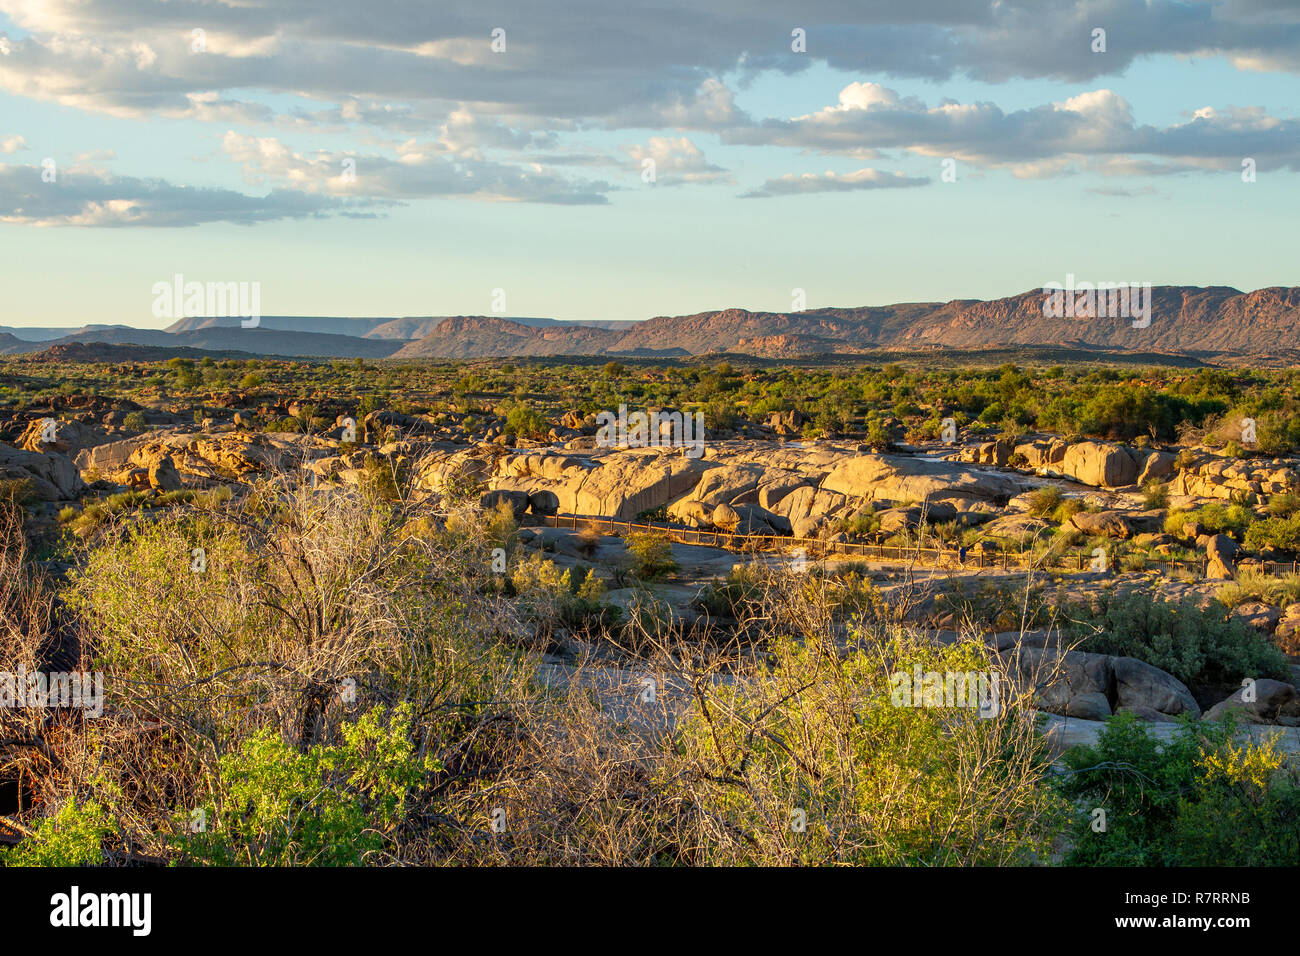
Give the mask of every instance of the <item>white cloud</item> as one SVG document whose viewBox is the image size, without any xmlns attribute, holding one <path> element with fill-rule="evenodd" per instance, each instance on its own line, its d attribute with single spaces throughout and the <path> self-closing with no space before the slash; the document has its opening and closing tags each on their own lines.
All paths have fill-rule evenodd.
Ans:
<svg viewBox="0 0 1300 956">
<path fill-rule="evenodd" d="M 373 216 L 375 203 L 315 196 L 289 190 L 273 190 L 261 197 L 223 189 L 207 189 L 113 175 L 100 170 L 76 167 L 58 171 L 55 182 L 45 183 L 39 166 L 0 165 L 0 221 L 40 226 L 86 226 L 109 227 L 132 226 L 181 227 L 221 221 L 245 225 L 274 220 L 318 217 L 331 214 Z"/>
<path fill-rule="evenodd" d="M 790 174 L 774 179 L 767 180 L 762 186 L 743 194 L 743 198 L 761 198 L 818 193 L 917 187 L 927 185 L 931 180 L 926 177 L 909 177 L 899 173 L 889 173 L 870 168 L 865 168 L 841 175 L 831 171 L 820 174 Z"/>
<path fill-rule="evenodd" d="M 960 75 L 997 82 L 1016 77 L 1050 77 L 1080 82 L 1122 74 L 1136 59 L 1166 55 L 1222 56 L 1247 68 L 1300 70 L 1300 18 L 1278 3 L 1263 10 L 1257 0 L 983 0 L 874 0 L 870 3 L 806 0 L 797 17 L 809 26 L 807 54 L 792 55 L 789 46 L 791 11 L 783 5 L 721 0 L 703 7 L 693 0 L 667 0 L 649 7 L 594 0 L 562 0 L 546 5 L 516 4 L 495 19 L 485 16 L 479 0 L 388 0 L 365 10 L 343 0 L 212 3 L 195 0 L 123 4 L 117 0 L 5 0 L 5 14 L 27 35 L 0 38 L 0 90 L 119 115 L 145 116 L 190 108 L 188 95 L 239 89 L 305 96 L 337 109 L 346 99 L 398 106 L 385 120 L 468 106 L 480 113 L 615 124 L 654 114 L 674 129 L 713 128 L 736 120 L 730 92 L 718 79 L 731 73 L 798 72 L 819 61 L 839 70 L 938 80 Z M 1111 41 L 1105 55 L 1090 52 L 1090 29 L 1104 23 Z M 507 30 L 507 52 L 492 52 L 490 30 L 498 24 Z M 204 29 L 204 52 L 191 52 L 193 29 Z M 884 89 L 864 84 L 850 95 L 873 97 Z"/>
<path fill-rule="evenodd" d="M 309 154 L 294 151 L 275 137 L 255 137 L 228 131 L 222 141 L 227 154 L 244 168 L 244 180 L 254 186 L 273 181 L 306 193 L 399 200 L 460 197 L 492 201 L 524 201 L 560 204 L 597 204 L 606 202 L 605 193 L 613 187 L 603 182 L 575 182 L 536 166 L 514 166 L 483 160 L 450 157 L 440 150 L 424 151 L 413 141 L 399 148 L 397 160 L 374 154 L 321 151 Z"/>
<path fill-rule="evenodd" d="M 624 150 L 633 161 L 638 172 L 647 168 L 654 168 L 656 183 L 663 185 L 696 184 L 732 181 L 731 174 L 723 168 L 708 162 L 701 151 L 688 137 L 651 137 L 647 143 L 625 146 Z M 653 167 L 647 167 L 647 161 L 653 163 Z"/>
<path fill-rule="evenodd" d="M 1163 128 L 1136 124 L 1130 102 L 1111 89 L 1087 91 L 1059 102 L 1008 112 L 988 102 L 962 104 L 948 99 L 932 107 L 913 97 L 904 98 L 875 83 L 856 83 L 842 89 L 837 104 L 790 120 L 755 123 L 722 132 L 724 142 L 754 145 L 772 145 L 857 157 L 894 149 L 934 158 L 951 158 L 984 167 L 1007 168 L 1022 179 L 1071 170 L 1075 165 L 1157 156 L 1185 168 L 1222 169 L 1235 167 L 1243 156 L 1254 156 L 1263 168 L 1281 166 L 1300 169 L 1300 121 L 1272 117 L 1260 108 L 1198 109 L 1187 122 Z"/>
</svg>

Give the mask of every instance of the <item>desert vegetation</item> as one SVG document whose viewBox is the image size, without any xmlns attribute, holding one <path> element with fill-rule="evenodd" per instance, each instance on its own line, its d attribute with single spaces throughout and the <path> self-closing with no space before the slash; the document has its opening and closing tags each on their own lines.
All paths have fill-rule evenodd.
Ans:
<svg viewBox="0 0 1300 956">
<path fill-rule="evenodd" d="M 1296 854 L 1296 632 L 1300 625 L 1292 372 L 1125 367 L 787 367 L 646 363 L 406 363 L 209 360 L 46 367 L 17 358 L 0 367 L 0 519 L 0 673 L 102 675 L 100 696 L 0 706 L 0 862 L 9 865 L 1034 865 L 1292 863 Z M 703 412 L 708 440 L 698 459 L 669 443 L 602 443 L 594 415 L 621 408 Z"/>
</svg>

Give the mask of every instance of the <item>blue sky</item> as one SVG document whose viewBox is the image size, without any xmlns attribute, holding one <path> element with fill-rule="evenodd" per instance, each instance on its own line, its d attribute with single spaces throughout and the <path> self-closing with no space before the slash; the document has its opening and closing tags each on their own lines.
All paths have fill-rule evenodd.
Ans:
<svg viewBox="0 0 1300 956">
<path fill-rule="evenodd" d="M 635 319 L 729 307 L 787 311 L 800 287 L 810 308 L 1009 295 L 1075 274 L 1079 279 L 1255 288 L 1298 284 L 1293 257 L 1300 158 L 1300 14 L 1273 0 L 1208 2 L 880 0 L 846 12 L 838 2 L 697 4 L 667 0 L 650 9 L 564 0 L 548 5 L 405 2 L 354 5 L 325 0 L 242 3 L 0 0 L 0 325 L 167 324 L 151 315 L 152 285 L 179 272 L 191 280 L 260 282 L 263 314 L 380 315 L 490 314 L 494 289 L 505 289 L 507 313 L 574 319 Z M 790 50 L 790 28 L 807 29 L 807 52 Z M 493 26 L 506 29 L 506 51 L 490 50 Z M 1107 30 L 1107 51 L 1090 50 L 1096 26 Z M 1256 181 L 1242 182 L 1242 158 L 1256 160 Z M 955 158 L 956 182 L 941 179 L 946 158 Z M 339 176 L 346 158 L 356 161 L 355 182 Z M 56 161 L 55 182 L 41 181 L 46 158 Z M 655 183 L 643 182 L 644 159 L 655 160 Z M 205 29 L 202 50 L 193 50 L 193 28 Z"/>
</svg>

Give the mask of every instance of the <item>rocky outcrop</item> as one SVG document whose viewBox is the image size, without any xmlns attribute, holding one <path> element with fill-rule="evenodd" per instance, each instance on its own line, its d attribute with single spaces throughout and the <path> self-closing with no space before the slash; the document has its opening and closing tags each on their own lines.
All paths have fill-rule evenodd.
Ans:
<svg viewBox="0 0 1300 956">
<path fill-rule="evenodd" d="M 1137 659 L 1077 651 L 1063 651 L 1049 647 L 1015 647 L 1003 653 L 1019 686 L 1032 688 L 1043 708 L 1054 713 L 1087 719 L 1102 719 L 1120 710 L 1146 710 L 1167 716 L 1183 714 L 1200 715 L 1200 708 L 1188 688 L 1170 674 Z"/>
<path fill-rule="evenodd" d="M 431 449 L 420 460 L 414 479 L 415 487 L 421 491 L 442 494 L 457 491 L 467 491 L 478 485 L 487 483 L 497 470 L 496 464 L 498 459 L 508 454 L 492 445 L 481 445 L 470 448 L 453 448 Z"/>
<path fill-rule="evenodd" d="M 450 483 L 472 478 L 495 488 L 552 491 L 561 512 L 631 518 L 641 512 L 667 506 L 671 517 L 692 526 L 714 526 L 713 510 L 720 506 L 754 505 L 766 514 L 756 519 L 778 532 L 818 518 L 817 524 L 852 516 L 873 503 L 914 502 L 925 507 L 931 521 L 960 520 L 967 524 L 995 517 L 1001 503 L 1030 486 L 1020 476 L 976 470 L 954 462 L 892 455 L 862 454 L 846 446 L 819 443 L 806 448 L 745 442 L 709 442 L 702 458 L 694 459 L 668 448 L 595 448 L 585 453 L 544 449 L 513 455 L 503 451 L 488 465 L 489 454 L 477 448 L 428 456 L 421 467 L 417 485 L 427 491 L 441 491 Z"/>
<path fill-rule="evenodd" d="M 790 410 L 783 412 L 773 412 L 768 418 L 766 425 L 779 435 L 785 436 L 796 435 L 800 433 L 807 419 L 799 410 Z"/>
<path fill-rule="evenodd" d="M 849 498 L 836 492 L 819 489 L 809 486 L 801 486 L 779 501 L 774 512 L 789 520 L 792 526 L 807 518 L 812 518 L 822 522 L 838 518 L 846 515 L 851 506 Z"/>
<path fill-rule="evenodd" d="M 518 490 L 528 493 L 547 491 L 554 495 L 558 511 L 571 514 L 610 516 L 625 520 L 634 519 L 640 512 L 655 510 L 691 493 L 712 465 L 683 455 L 680 449 L 647 448 L 611 450 L 593 454 L 588 458 L 565 455 L 530 455 L 499 458 L 488 482 L 490 487 Z"/>
<path fill-rule="evenodd" d="M 397 433 L 404 436 L 434 433 L 438 427 L 427 418 L 385 410 L 375 410 L 366 415 L 362 425 L 366 434 L 372 437 L 372 440 L 381 440 L 390 433 Z"/>
<path fill-rule="evenodd" d="M 108 473 L 117 472 L 126 467 L 133 452 L 157 439 L 152 436 L 143 435 L 137 437 L 109 442 L 80 450 L 75 457 L 75 464 L 83 471 L 92 471 L 100 473 Z"/>
<path fill-rule="evenodd" d="M 250 432 L 231 432 L 220 434 L 192 433 L 156 433 L 136 439 L 100 446 L 77 458 L 86 470 L 93 468 L 122 482 L 130 469 L 141 468 L 152 474 L 159 468 L 166 476 L 173 469 L 182 482 L 192 478 L 200 484 L 250 480 L 255 477 L 278 472 L 297 472 L 302 464 L 337 453 L 336 445 L 319 438 L 289 434 L 269 434 Z M 164 458 L 171 461 L 172 469 L 162 463 Z"/>
<path fill-rule="evenodd" d="M 480 507 L 486 511 L 496 511 L 504 504 L 510 507 L 516 521 L 521 520 L 525 514 L 529 506 L 530 497 L 528 493 L 516 490 L 499 489 L 483 493 L 480 499 Z"/>
<path fill-rule="evenodd" d="M 1277 459 L 1270 461 L 1242 460 L 1203 454 L 1178 471 L 1168 487 L 1172 495 L 1207 498 L 1230 499 L 1236 494 L 1246 493 L 1267 496 L 1286 492 L 1296 488 L 1298 477 L 1293 463 Z"/>
<path fill-rule="evenodd" d="M 73 456 L 83 449 L 94 447 L 109 440 L 107 433 L 97 426 L 73 420 L 47 419 L 31 420 L 17 444 L 25 450 L 44 453 L 51 452 Z"/>
<path fill-rule="evenodd" d="M 1291 655 L 1300 655 L 1300 603 L 1292 603 L 1282 609 L 1280 617 L 1273 632 L 1274 640 L 1283 651 Z"/>
<path fill-rule="evenodd" d="M 1233 617 L 1264 634 L 1272 634 L 1280 619 L 1281 615 L 1280 610 L 1259 602 L 1247 602 L 1234 608 L 1231 613 Z"/>
<path fill-rule="evenodd" d="M 800 487 L 811 487 L 811 479 L 797 472 L 784 469 L 769 469 L 764 472 L 764 476 L 757 489 L 757 503 L 767 510 L 774 510 L 784 498 Z"/>
<path fill-rule="evenodd" d="M 959 462 L 981 464 L 995 466 L 1006 466 L 1010 460 L 1013 452 L 1013 448 L 1010 442 L 1004 439 L 963 447 L 956 457 Z"/>
<path fill-rule="evenodd" d="M 73 462 L 63 455 L 34 452 L 0 443 L 0 479 L 25 481 L 32 494 L 42 500 L 53 501 L 73 499 L 85 491 L 85 484 Z"/>
<path fill-rule="evenodd" d="M 1048 469 L 1059 465 L 1063 462 L 1068 446 L 1066 442 L 1057 437 L 1039 439 L 1018 445 L 1014 449 L 1014 453 L 1024 459 L 1026 466 L 1033 469 Z"/>
</svg>

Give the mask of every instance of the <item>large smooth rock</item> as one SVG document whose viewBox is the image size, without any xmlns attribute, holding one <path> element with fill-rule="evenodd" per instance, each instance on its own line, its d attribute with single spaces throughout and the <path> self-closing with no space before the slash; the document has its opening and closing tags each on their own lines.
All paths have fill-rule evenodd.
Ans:
<svg viewBox="0 0 1300 956">
<path fill-rule="evenodd" d="M 0 478 L 25 480 L 33 493 L 42 500 L 52 501 L 76 498 L 85 490 L 85 484 L 73 462 L 62 455 L 38 453 L 0 443 Z"/>
<path fill-rule="evenodd" d="M 26 450 L 43 453 L 52 452 L 74 456 L 82 450 L 107 442 L 108 435 L 99 427 L 71 420 L 47 419 L 38 419 L 30 422 L 18 442 L 19 446 Z M 52 435 L 47 435 L 46 421 L 53 421 Z M 46 441 L 47 436 L 53 440 Z"/>
<path fill-rule="evenodd" d="M 788 518 L 769 511 L 754 503 L 740 503 L 732 506 L 741 517 L 741 528 L 749 527 L 754 530 L 740 533 L 783 534 L 791 534 L 792 526 Z"/>
<path fill-rule="evenodd" d="M 1100 692 L 1086 692 L 1072 696 L 1067 703 L 1065 710 L 1066 716 L 1092 720 L 1105 720 L 1113 714 L 1108 698 Z"/>
<path fill-rule="evenodd" d="M 1168 477 L 1175 472 L 1176 455 L 1172 452 L 1158 451 L 1152 451 L 1140 462 L 1138 475 L 1136 481 L 1140 486 L 1150 480 Z"/>
<path fill-rule="evenodd" d="M 1282 611 L 1280 618 L 1274 630 L 1274 639 L 1285 652 L 1295 654 L 1300 651 L 1300 602 L 1287 605 Z"/>
<path fill-rule="evenodd" d="M 1014 452 L 1024 458 L 1028 467 L 1033 468 L 1046 468 L 1060 464 L 1063 460 L 1067 449 L 1067 443 L 1058 438 L 1036 440 L 1015 446 Z"/>
<path fill-rule="evenodd" d="M 151 462 L 148 469 L 149 481 L 150 486 L 159 492 L 167 492 L 180 490 L 183 486 L 182 481 L 171 456 L 165 454 Z"/>
<path fill-rule="evenodd" d="M 1106 716 L 1121 709 L 1147 709 L 1167 715 L 1187 713 L 1199 716 L 1200 710 L 1189 690 L 1172 675 L 1134 658 L 1084 652 L 1022 646 L 1003 652 L 1009 659 L 1012 674 L 1022 687 L 1032 688 L 1044 709 L 1069 716 Z"/>
<path fill-rule="evenodd" d="M 792 523 L 792 534 L 797 537 L 804 538 L 815 538 L 819 536 L 819 531 L 826 522 L 825 517 L 807 515 L 799 518 Z"/>
<path fill-rule="evenodd" d="M 712 508 L 695 499 L 680 499 L 669 506 L 669 516 L 676 520 L 693 527 L 709 526 L 711 524 Z"/>
<path fill-rule="evenodd" d="M 799 473 L 782 469 L 772 469 L 765 474 L 758 488 L 758 504 L 769 511 L 774 511 L 781 501 L 798 488 L 810 486 L 810 480 Z"/>
<path fill-rule="evenodd" d="M 1105 698 L 1109 710 L 1109 697 L 1113 682 L 1111 658 L 1106 655 L 1077 651 L 1063 652 L 1054 648 L 1020 646 L 1009 649 L 1012 671 L 1020 686 L 1033 689 L 1044 708 L 1057 713 L 1068 713 L 1072 699 L 1079 697 L 1088 697 L 1078 705 L 1080 709 L 1097 710 L 1094 694 Z"/>
<path fill-rule="evenodd" d="M 1061 464 L 1061 471 L 1080 483 L 1097 487 L 1116 488 L 1133 484 L 1137 480 L 1138 469 L 1134 459 L 1123 446 L 1101 442 L 1081 442 L 1072 445 L 1067 449 Z"/>
<path fill-rule="evenodd" d="M 1051 526 L 1050 522 L 1041 518 L 1020 514 L 1007 514 L 992 520 L 985 524 L 983 529 L 985 534 L 992 537 L 1003 537 L 1018 538 L 1028 535 L 1037 535 L 1046 533 Z"/>
<path fill-rule="evenodd" d="M 727 532 L 735 531 L 741 520 L 741 515 L 731 505 L 723 503 L 715 506 L 710 514 L 710 522 L 716 527 Z"/>
<path fill-rule="evenodd" d="M 1239 549 L 1235 542 L 1228 536 L 1221 534 L 1217 534 L 1209 537 L 1204 546 L 1208 557 L 1206 574 L 1207 578 L 1220 580 L 1231 579 L 1236 577 L 1235 557 Z"/>
<path fill-rule="evenodd" d="M 1079 512 L 1071 516 L 1068 523 L 1089 536 L 1104 536 L 1117 539 L 1127 539 L 1132 533 L 1131 526 L 1124 516 L 1114 511 L 1103 511 L 1099 512 Z"/>
<path fill-rule="evenodd" d="M 1205 715 L 1206 719 L 1218 719 L 1230 711 L 1248 721 L 1286 724 L 1292 726 L 1300 725 L 1300 694 L 1292 684 L 1266 678 L 1254 681 L 1253 694 L 1255 700 L 1247 701 L 1248 688 L 1243 687 L 1226 700 L 1210 708 Z"/>
<path fill-rule="evenodd" d="M 418 489 L 442 494 L 450 491 L 470 488 L 490 480 L 494 470 L 494 457 L 486 449 L 494 447 L 486 445 L 468 449 L 437 450 L 427 453 L 418 465 L 414 483 Z"/>
<path fill-rule="evenodd" d="M 1281 617 L 1281 611 L 1261 602 L 1246 602 L 1232 609 L 1231 615 L 1264 634 L 1272 634 Z"/>
<path fill-rule="evenodd" d="M 480 507 L 487 511 L 495 511 L 502 502 L 507 503 L 511 508 L 516 521 L 521 520 L 528 508 L 530 495 L 526 492 L 519 490 L 496 489 L 485 493 L 480 497 Z"/>
<path fill-rule="evenodd" d="M 581 514 L 604 515 L 629 520 L 642 512 L 663 507 L 675 499 L 691 492 L 708 466 L 679 452 L 633 450 L 611 454 L 599 459 L 599 466 L 583 472 L 578 478 L 576 486 L 568 479 L 555 489 L 564 510 L 568 510 L 565 491 L 569 491 L 573 501 L 573 510 Z"/>
<path fill-rule="evenodd" d="M 1170 674 L 1138 659 L 1130 657 L 1113 657 L 1112 662 L 1112 671 L 1115 681 L 1115 695 L 1117 706 L 1138 707 L 1148 707 L 1159 712 L 1172 715 L 1188 713 L 1198 717 L 1202 711 L 1186 686 Z"/>
<path fill-rule="evenodd" d="M 532 491 L 528 496 L 528 508 L 531 513 L 538 515 L 553 516 L 559 511 L 559 498 L 553 491 L 542 489 Z"/>
<path fill-rule="evenodd" d="M 863 498 L 873 500 L 921 502 L 951 496 L 967 496 L 1004 501 L 1027 488 L 1026 483 L 1018 476 L 973 470 L 952 462 L 894 456 L 867 454 L 840 461 L 822 481 L 820 490 L 838 493 L 850 498 Z"/>
<path fill-rule="evenodd" d="M 151 434 L 147 433 L 136 437 L 100 444 L 93 447 L 83 448 L 75 454 L 75 463 L 83 471 L 93 471 L 101 473 L 111 473 L 119 471 L 127 467 L 131 456 L 135 451 L 156 441 Z"/>
<path fill-rule="evenodd" d="M 850 506 L 849 499 L 841 494 L 807 486 L 801 486 L 778 502 L 775 512 L 787 518 L 793 525 L 801 519 L 809 517 L 821 519 L 840 517 Z"/>
<path fill-rule="evenodd" d="M 709 506 L 734 503 L 747 493 L 755 491 L 760 481 L 764 476 L 765 469 L 756 465 L 726 465 L 710 469 L 702 476 L 691 497 Z"/>
</svg>

